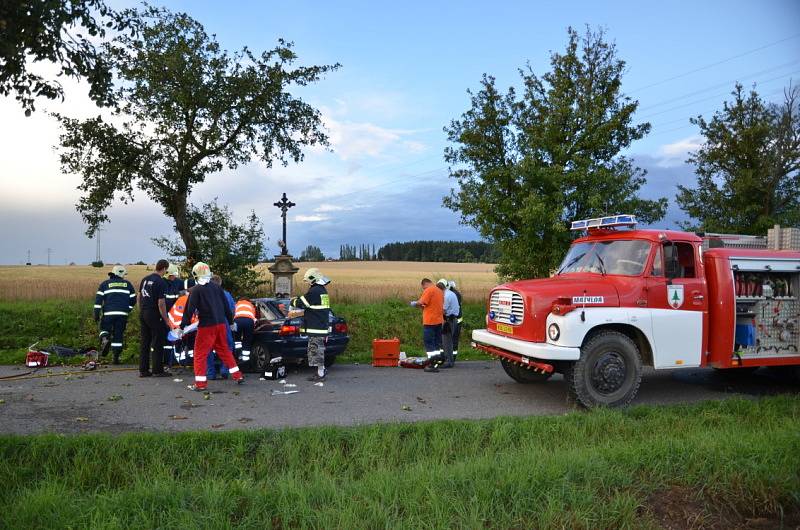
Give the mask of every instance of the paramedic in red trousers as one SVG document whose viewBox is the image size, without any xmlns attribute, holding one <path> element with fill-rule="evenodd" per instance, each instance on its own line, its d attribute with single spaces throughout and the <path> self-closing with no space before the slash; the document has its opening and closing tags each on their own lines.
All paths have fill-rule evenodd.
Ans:
<svg viewBox="0 0 800 530">
<path fill-rule="evenodd" d="M 140 354 L 139 377 L 162 377 L 172 375 L 163 369 L 163 353 L 167 338 L 169 318 L 166 309 L 165 297 L 167 288 L 166 282 L 163 277 L 166 273 L 169 265 L 168 261 L 162 259 L 157 262 L 155 272 L 142 279 L 139 290 L 140 324 Z M 152 356 L 152 373 L 149 369 Z"/>
<path fill-rule="evenodd" d="M 184 311 L 181 324 L 182 329 L 190 324 L 192 315 L 197 311 L 199 322 L 194 348 L 194 362 L 195 384 L 187 386 L 190 390 L 203 391 L 207 389 L 207 360 L 210 350 L 215 350 L 221 361 L 229 370 L 234 380 L 239 384 L 243 383 L 243 376 L 236 363 L 228 343 L 228 333 L 233 321 L 233 315 L 221 287 L 215 283 L 211 282 L 212 275 L 209 265 L 199 261 L 192 269 L 192 273 L 196 281 L 196 285 L 191 289 L 187 305 Z"/>
<path fill-rule="evenodd" d="M 254 330 L 256 319 L 256 310 L 254 305 L 249 299 L 241 299 L 236 304 L 234 314 L 234 330 L 235 349 L 239 354 L 239 359 L 244 363 L 249 362 Z"/>
<path fill-rule="evenodd" d="M 329 296 L 325 287 L 330 281 L 315 268 L 310 268 L 305 272 L 303 280 L 311 285 L 305 295 L 292 300 L 292 306 L 299 309 L 304 309 L 304 322 L 302 332 L 308 336 L 308 344 L 307 353 L 309 366 L 316 367 L 317 373 L 309 378 L 310 381 L 321 382 L 326 379 L 325 356 L 325 343 L 330 331 L 330 303 Z"/>
<path fill-rule="evenodd" d="M 444 321 L 444 296 L 441 290 L 427 277 L 420 282 L 424 292 L 418 300 L 410 302 L 410 306 L 423 308 L 423 342 L 429 362 L 424 368 L 425 372 L 439 372 L 438 367 L 442 362 L 442 325 Z"/>
<path fill-rule="evenodd" d="M 108 275 L 108 279 L 101 283 L 96 294 L 94 309 L 94 320 L 100 323 L 100 350 L 103 357 L 107 355 L 110 347 L 113 357 L 113 364 L 119 364 L 128 316 L 136 303 L 136 293 L 132 284 L 124 278 L 127 274 L 126 268 L 117 264 Z"/>
</svg>

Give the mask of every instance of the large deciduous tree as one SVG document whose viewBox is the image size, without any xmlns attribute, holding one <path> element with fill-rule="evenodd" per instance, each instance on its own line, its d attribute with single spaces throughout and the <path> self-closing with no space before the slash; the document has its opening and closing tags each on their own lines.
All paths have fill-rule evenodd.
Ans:
<svg viewBox="0 0 800 530">
<path fill-rule="evenodd" d="M 112 75 L 110 65 L 101 49 L 97 48 L 96 41 L 105 37 L 107 31 L 126 31 L 132 29 L 132 22 L 128 16 L 108 8 L 102 0 L 3 0 L 0 4 L 0 95 L 7 96 L 13 94 L 28 115 L 35 110 L 35 100 L 40 97 L 48 99 L 64 99 L 63 86 L 56 79 L 48 79 L 34 71 L 34 64 L 40 62 L 56 64 L 58 75 L 84 79 L 90 84 L 90 98 L 101 104 L 111 103 Z"/>
<path fill-rule="evenodd" d="M 471 93 L 471 108 L 445 129 L 453 145 L 445 150 L 445 158 L 451 166 L 450 174 L 459 184 L 444 201 L 445 206 L 460 213 L 462 222 L 476 228 L 482 236 L 496 243 L 501 254 L 497 272 L 502 276 L 512 278 L 544 276 L 557 265 L 572 236 L 568 230 L 569 220 L 618 213 L 636 214 L 643 222 L 652 222 L 664 217 L 667 199 L 643 200 L 636 195 L 645 181 L 645 172 L 620 153 L 650 130 L 649 123 L 633 124 L 631 119 L 639 103 L 622 94 L 621 83 L 625 63 L 617 57 L 615 45 L 607 41 L 602 30 L 587 30 L 582 36 L 570 27 L 566 52 L 550 54 L 550 72 L 538 77 L 530 67 L 520 71 L 524 88 L 519 96 L 513 86 L 505 94 L 498 90 L 493 76 L 484 75 L 479 92 Z"/>
<path fill-rule="evenodd" d="M 243 224 L 237 224 L 232 221 L 232 213 L 227 206 L 219 206 L 216 200 L 197 207 L 189 205 L 188 221 L 198 246 L 198 251 L 214 273 L 218 274 L 224 279 L 224 287 L 238 297 L 244 296 L 251 297 L 257 295 L 260 287 L 266 282 L 254 267 L 265 257 L 265 236 L 262 224 L 253 211 Z M 154 238 L 154 242 L 171 256 L 180 260 L 186 258 L 187 251 L 183 241 L 166 237 Z"/>
<path fill-rule="evenodd" d="M 172 218 L 183 242 L 189 263 L 208 257 L 202 256 L 189 217 L 188 198 L 194 186 L 225 167 L 232 169 L 257 158 L 270 167 L 275 159 L 284 163 L 303 160 L 303 146 L 327 143 L 318 111 L 289 92 L 289 88 L 311 84 L 339 65 L 293 67 L 296 57 L 291 45 L 281 40 L 275 48 L 257 55 L 246 48 L 232 55 L 221 49 L 214 36 L 208 35 L 201 24 L 187 15 L 171 13 L 162 9 L 149 8 L 130 12 L 140 31 L 135 35 L 121 35 L 105 47 L 119 81 L 115 92 L 119 106 L 111 120 L 100 116 L 82 121 L 59 115 L 63 130 L 59 155 L 64 171 L 82 175 L 82 196 L 77 206 L 88 226 L 87 234 L 91 236 L 107 218 L 106 210 L 116 198 L 130 202 L 136 189 L 142 190 Z"/>
<path fill-rule="evenodd" d="M 724 103 L 723 108 L 708 121 L 699 116 L 690 121 L 700 127 L 703 143 L 690 157 L 687 162 L 694 165 L 697 176 L 696 187 L 678 186 L 677 203 L 695 220 L 685 223 L 686 227 L 698 228 L 711 232 L 745 233 L 764 235 L 774 224 L 797 226 L 800 222 L 800 88 L 791 86 L 784 91 L 784 101 L 780 104 L 768 104 L 753 89 L 747 94 L 738 83 L 732 93 L 733 101 Z"/>
</svg>

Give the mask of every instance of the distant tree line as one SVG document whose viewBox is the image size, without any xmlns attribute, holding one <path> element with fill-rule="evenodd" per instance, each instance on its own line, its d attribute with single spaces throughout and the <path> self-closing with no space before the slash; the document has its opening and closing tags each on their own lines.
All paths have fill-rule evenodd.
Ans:
<svg viewBox="0 0 800 530">
<path fill-rule="evenodd" d="M 302 252 L 298 260 L 302 262 L 313 261 L 324 261 L 325 257 L 321 249 L 314 245 L 308 245 Z"/>
<path fill-rule="evenodd" d="M 413 241 L 409 242 L 397 242 L 388 244 L 380 248 L 377 253 L 377 259 L 391 261 L 455 262 L 464 263 L 480 262 L 485 263 L 497 263 L 499 256 L 497 249 L 493 244 L 481 241 L 462 242 L 458 241 Z"/>
<path fill-rule="evenodd" d="M 378 259 L 375 245 L 362 244 L 357 247 L 354 245 L 345 244 L 340 245 L 339 260 L 342 261 L 374 261 Z"/>
</svg>

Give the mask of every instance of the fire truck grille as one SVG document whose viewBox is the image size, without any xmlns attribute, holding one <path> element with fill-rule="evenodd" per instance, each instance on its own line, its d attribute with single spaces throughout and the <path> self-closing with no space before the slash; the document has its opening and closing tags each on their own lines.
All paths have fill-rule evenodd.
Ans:
<svg viewBox="0 0 800 530">
<path fill-rule="evenodd" d="M 522 296 L 515 292 L 508 290 L 497 290 L 492 293 L 490 300 L 490 319 L 496 322 L 517 325 L 522 324 L 524 317 L 524 302 Z"/>
</svg>

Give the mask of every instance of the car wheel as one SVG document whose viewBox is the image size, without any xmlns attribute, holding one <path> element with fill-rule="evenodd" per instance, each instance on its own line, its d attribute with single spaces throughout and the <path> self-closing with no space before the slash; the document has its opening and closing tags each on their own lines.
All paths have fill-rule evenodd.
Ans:
<svg viewBox="0 0 800 530">
<path fill-rule="evenodd" d="M 501 364 L 507 375 L 517 382 L 525 384 L 530 383 L 539 383 L 547 381 L 552 375 L 552 373 L 540 373 L 515 364 L 511 361 L 501 357 Z"/>
<path fill-rule="evenodd" d="M 251 351 L 251 365 L 255 367 L 256 371 L 263 372 L 267 370 L 271 356 L 267 347 L 262 344 L 253 344 Z"/>
<path fill-rule="evenodd" d="M 570 376 L 566 378 L 571 397 L 582 406 L 589 408 L 600 406 L 616 407 L 628 405 L 636 395 L 641 381 L 642 371 L 640 354 L 634 342 L 624 334 L 613 331 L 605 331 L 592 336 L 581 349 L 581 358 L 573 364 Z"/>
</svg>

